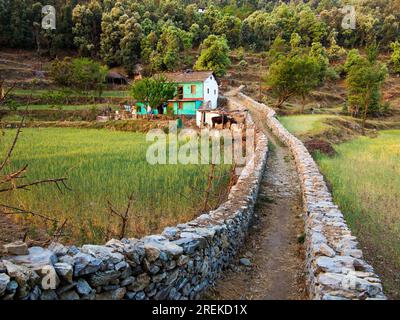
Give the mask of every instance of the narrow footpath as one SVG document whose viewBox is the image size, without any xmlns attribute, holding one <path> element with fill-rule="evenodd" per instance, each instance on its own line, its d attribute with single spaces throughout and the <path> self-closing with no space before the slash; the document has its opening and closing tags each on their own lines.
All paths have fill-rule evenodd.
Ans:
<svg viewBox="0 0 400 320">
<path fill-rule="evenodd" d="M 298 177 L 294 162 L 289 150 L 278 141 L 270 132 L 265 123 L 266 116 L 238 97 L 232 97 L 233 101 L 247 107 L 250 111 L 259 128 L 263 130 L 270 140 L 270 154 L 266 169 L 260 189 L 259 199 L 256 205 L 255 212 L 256 221 L 250 232 L 246 244 L 231 269 L 226 271 L 221 279 L 217 282 L 216 286 L 207 293 L 206 298 L 221 300 L 248 300 L 252 299 L 259 300 L 299 300 L 307 298 L 305 288 L 303 236 L 304 228 L 303 224 L 301 196 Z"/>
</svg>

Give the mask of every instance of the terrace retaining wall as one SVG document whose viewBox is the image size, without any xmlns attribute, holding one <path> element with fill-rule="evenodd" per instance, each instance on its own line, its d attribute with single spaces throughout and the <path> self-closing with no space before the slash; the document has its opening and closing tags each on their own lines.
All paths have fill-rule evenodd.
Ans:
<svg viewBox="0 0 400 320">
<path fill-rule="evenodd" d="M 254 208 L 266 163 L 268 151 L 268 140 L 262 132 L 256 132 L 256 150 L 252 160 L 243 170 L 236 185 L 232 188 L 227 201 L 214 211 L 204 214 L 190 222 L 165 229 L 161 235 L 153 235 L 139 239 L 110 240 L 105 246 L 85 245 L 79 248 L 74 246 L 67 247 L 57 243 L 51 244 L 48 248 L 34 247 L 29 249 L 29 254 L 9 256 L 0 261 L 0 300 L 22 299 L 37 300 L 53 300 L 57 299 L 70 300 L 88 299 L 111 300 L 127 299 L 138 300 L 154 299 L 159 300 L 198 299 L 203 292 L 214 283 L 224 268 L 228 266 L 244 242 L 249 227 L 253 219 Z M 23 244 L 21 248 L 15 247 L 14 250 L 24 254 Z M 248 124 L 254 128 L 253 120 L 248 115 Z"/>
<path fill-rule="evenodd" d="M 309 294 L 312 299 L 334 300 L 339 299 L 386 299 L 379 277 L 375 274 L 373 269 L 363 258 L 363 252 L 359 249 L 356 237 L 352 236 L 342 213 L 334 203 L 331 195 L 317 165 L 308 151 L 301 141 L 288 132 L 276 118 L 276 112 L 264 104 L 259 103 L 239 92 L 240 97 L 260 111 L 267 115 L 267 124 L 271 130 L 291 151 L 294 156 L 301 184 L 304 209 L 306 244 L 306 268 Z"/>
</svg>

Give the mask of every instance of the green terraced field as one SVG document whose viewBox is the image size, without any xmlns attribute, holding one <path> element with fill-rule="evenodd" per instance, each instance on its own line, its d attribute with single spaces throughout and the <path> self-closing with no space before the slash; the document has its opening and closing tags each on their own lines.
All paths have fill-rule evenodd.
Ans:
<svg viewBox="0 0 400 320">
<path fill-rule="evenodd" d="M 144 134 L 91 129 L 43 128 L 39 129 L 23 129 L 12 162 L 13 170 L 29 163 L 26 181 L 48 178 L 68 177 L 68 185 L 74 190 L 60 194 L 54 186 L 41 186 L 28 191 L 22 191 L 6 198 L 10 203 L 60 219 L 69 218 L 68 238 L 81 242 L 89 241 L 98 243 L 104 241 L 104 233 L 108 226 L 112 231 L 118 231 L 118 220 L 110 218 L 107 207 L 107 200 L 112 201 L 119 210 L 123 211 L 128 201 L 128 196 L 134 191 L 135 199 L 129 231 L 130 236 L 137 237 L 153 232 L 159 231 L 166 226 L 188 221 L 200 213 L 210 167 L 206 165 L 149 165 L 146 160 L 147 143 Z M 213 195 L 224 193 L 228 184 L 230 167 L 222 164 L 216 170 L 216 175 L 224 177 L 214 181 Z M 5 136 L 0 138 L 0 154 L 4 154 L 12 139 L 15 131 L 5 130 Z M 212 205 L 217 205 L 220 199 L 212 197 Z"/>
</svg>

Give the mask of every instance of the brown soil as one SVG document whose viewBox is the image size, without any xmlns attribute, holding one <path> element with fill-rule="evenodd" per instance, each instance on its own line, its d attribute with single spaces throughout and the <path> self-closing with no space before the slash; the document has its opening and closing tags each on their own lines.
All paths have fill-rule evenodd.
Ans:
<svg viewBox="0 0 400 320">
<path fill-rule="evenodd" d="M 20 240 L 24 240 L 26 237 L 26 243 L 30 246 L 39 245 L 47 241 L 49 238 L 46 233 L 46 231 L 38 228 L 31 229 L 29 223 L 17 222 L 10 216 L 0 214 L 0 257 L 4 254 L 3 249 L 3 245 L 9 243 Z"/>
<path fill-rule="evenodd" d="M 14 222 L 8 217 L 1 214 L 0 215 L 0 231 L 1 229 L 0 236 L 0 255 L 1 257 L 2 249 L 3 245 L 12 242 L 19 240 L 22 240 L 26 231 L 26 230 L 19 225 Z"/>
<path fill-rule="evenodd" d="M 250 108 L 258 122 L 274 145 L 271 149 L 270 156 L 260 190 L 259 199 L 255 208 L 256 224 L 250 229 L 250 234 L 245 246 L 232 269 L 226 272 L 223 277 L 206 296 L 211 299 L 224 300 L 241 300 L 245 299 L 268 300 L 299 300 L 307 298 L 304 273 L 305 268 L 304 261 L 304 249 L 300 240 L 304 229 L 302 217 L 302 207 L 298 177 L 293 160 L 288 149 L 279 144 L 266 128 L 262 120 L 264 115 Z M 240 266 L 239 258 L 247 257 L 252 263 L 251 267 Z"/>
<path fill-rule="evenodd" d="M 43 78 L 37 78 L 36 75 L 37 71 L 43 71 L 45 67 L 49 60 L 48 58 L 40 58 L 36 55 L 34 51 L 22 50 L 6 49 L 0 50 L 0 73 L 3 79 L 10 83 L 17 81 L 21 83 L 29 82 L 33 80 L 33 79 L 44 80 Z"/>
<path fill-rule="evenodd" d="M 323 140 L 317 139 L 313 139 L 306 142 L 305 145 L 309 152 L 312 154 L 316 152 L 321 152 L 319 153 L 325 154 L 332 157 L 332 156 L 336 155 L 336 152 L 332 145 L 328 142 Z"/>
</svg>

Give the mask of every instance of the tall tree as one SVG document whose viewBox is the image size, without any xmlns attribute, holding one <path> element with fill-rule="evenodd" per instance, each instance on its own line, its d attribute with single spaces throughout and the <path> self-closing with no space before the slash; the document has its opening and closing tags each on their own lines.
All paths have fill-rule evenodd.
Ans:
<svg viewBox="0 0 400 320">
<path fill-rule="evenodd" d="M 228 43 L 231 48 L 235 48 L 239 45 L 241 26 L 241 21 L 239 18 L 229 15 L 225 15 L 215 23 L 213 28 L 213 32 L 217 35 L 226 36 L 227 40 L 228 38 Z"/>
<path fill-rule="evenodd" d="M 294 96 L 299 96 L 302 100 L 302 110 L 304 113 L 305 102 L 306 96 L 319 84 L 320 66 L 316 59 L 305 54 L 297 54 L 297 53 L 282 57 L 272 64 L 269 69 L 266 79 L 266 83 L 270 88 L 272 92 L 277 98 L 276 107 L 279 108 L 290 98 Z"/>
<path fill-rule="evenodd" d="M 141 26 L 134 17 L 130 17 L 122 27 L 123 37 L 120 42 L 121 53 L 122 59 L 122 64 L 125 68 L 127 70 L 128 74 L 132 74 L 134 72 L 135 66 L 139 61 L 141 49 L 140 46 L 143 35 Z"/>
<path fill-rule="evenodd" d="M 182 59 L 186 51 L 192 47 L 192 34 L 183 30 L 172 25 L 166 25 L 163 30 L 158 40 L 156 48 L 151 55 L 151 59 L 152 69 L 158 71 L 171 71 L 176 70 L 180 68 L 182 64 Z"/>
<path fill-rule="evenodd" d="M 218 76 L 222 76 L 226 73 L 227 69 L 231 64 L 230 57 L 229 59 L 230 50 L 226 38 L 214 35 L 210 35 L 201 45 L 201 53 L 194 67 L 196 71 L 197 70 L 211 70 Z"/>
<path fill-rule="evenodd" d="M 176 84 L 168 81 L 164 76 L 161 75 L 150 78 L 144 78 L 133 83 L 130 90 L 132 98 L 133 98 L 145 104 L 146 107 L 150 107 L 154 110 L 161 106 L 168 101 L 174 98 L 176 91 Z"/>
<path fill-rule="evenodd" d="M 77 48 L 82 55 L 95 57 L 100 49 L 101 21 L 102 17 L 102 8 L 99 2 L 100 1 L 92 0 L 88 5 L 79 4 L 72 10 L 73 29 L 72 29 L 74 37 L 74 43 Z"/>
<path fill-rule="evenodd" d="M 103 13 L 101 27 L 102 27 L 101 42 L 101 56 L 104 61 L 110 66 L 114 66 L 122 64 L 122 58 L 120 44 L 123 37 L 123 26 L 129 18 L 124 12 L 124 8 L 120 2 L 117 2 L 110 12 Z"/>
<path fill-rule="evenodd" d="M 313 42 L 310 51 L 309 55 L 316 60 L 319 66 L 319 83 L 322 84 L 325 80 L 328 69 L 330 65 L 328 56 L 326 48 L 322 46 L 322 44 L 318 42 Z"/>
<path fill-rule="evenodd" d="M 360 56 L 349 68 L 346 80 L 346 84 L 348 92 L 348 102 L 352 112 L 353 116 L 361 115 L 362 119 L 362 134 L 365 135 L 365 125 L 368 114 L 379 109 L 381 102 L 381 87 L 387 75 L 387 68 L 385 64 L 381 63 L 376 60 L 376 52 L 372 51 L 376 49 L 370 49 L 368 53 L 368 59 Z"/>
</svg>

